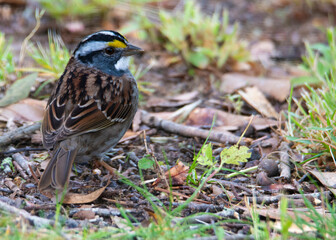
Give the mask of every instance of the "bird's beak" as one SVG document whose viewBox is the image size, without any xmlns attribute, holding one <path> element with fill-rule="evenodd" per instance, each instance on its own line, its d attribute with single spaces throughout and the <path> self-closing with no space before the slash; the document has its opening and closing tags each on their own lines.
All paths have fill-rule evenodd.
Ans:
<svg viewBox="0 0 336 240">
<path fill-rule="evenodd" d="M 122 55 L 125 56 L 129 56 L 137 54 L 144 52 L 145 51 L 140 48 L 130 44 L 128 44 L 126 48 L 124 50 Z"/>
</svg>

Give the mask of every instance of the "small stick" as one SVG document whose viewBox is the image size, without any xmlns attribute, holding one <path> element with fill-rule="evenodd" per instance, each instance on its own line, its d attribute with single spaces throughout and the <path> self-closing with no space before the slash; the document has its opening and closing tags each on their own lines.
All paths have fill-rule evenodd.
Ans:
<svg viewBox="0 0 336 240">
<path fill-rule="evenodd" d="M 27 175 L 23 170 L 19 164 L 15 161 L 13 161 L 13 164 L 20 174 L 25 180 L 28 180 L 28 176 Z"/>
<path fill-rule="evenodd" d="M 24 126 L 23 126 L 7 133 L 2 136 L 0 136 L 0 146 L 8 145 L 23 138 L 25 138 L 30 135 L 36 131 L 40 129 L 41 124 L 42 123 L 38 122 L 32 125 Z"/>
<path fill-rule="evenodd" d="M 154 151 L 152 147 L 150 145 L 150 150 L 151 150 L 149 153 L 147 142 L 146 131 L 143 131 L 144 135 L 144 141 L 145 147 L 147 154 L 152 156 L 159 170 L 161 175 L 165 182 L 167 186 L 168 189 L 169 187 L 169 186 L 166 176 L 157 160 L 154 154 Z"/>
<path fill-rule="evenodd" d="M 280 154 L 280 162 L 279 167 L 281 171 L 280 174 L 280 178 L 287 180 L 287 181 L 290 180 L 291 175 L 291 171 L 290 166 L 289 156 L 288 152 L 290 151 L 290 148 L 287 142 L 282 142 L 279 148 Z"/>
<path fill-rule="evenodd" d="M 99 163 L 99 164 L 110 172 L 113 177 L 115 174 L 116 169 L 115 169 L 105 162 L 101 160 L 97 162 Z"/>
<path fill-rule="evenodd" d="M 235 144 L 239 141 L 240 137 L 236 136 L 229 132 L 225 132 L 223 131 L 219 132 L 211 131 L 209 134 L 209 131 L 201 129 L 195 127 L 187 126 L 180 124 L 178 124 L 168 120 L 161 119 L 143 110 L 141 112 L 141 116 L 142 122 L 151 127 L 160 128 L 166 131 L 183 136 L 188 137 L 199 137 L 205 140 L 209 135 L 209 140 L 214 141 L 221 143 L 230 143 Z M 244 138 L 242 139 L 246 141 L 250 139 Z"/>
<path fill-rule="evenodd" d="M 308 198 L 306 199 L 313 198 L 330 200 L 331 198 L 331 192 L 329 191 L 325 191 L 321 193 L 317 192 L 319 193 L 300 194 L 285 195 L 281 194 L 280 194 L 276 196 L 264 196 L 252 197 L 248 197 L 248 199 L 251 203 L 255 198 L 256 203 L 259 204 L 263 203 L 267 205 L 270 204 L 279 202 L 283 197 L 290 199 L 299 199 Z"/>
<path fill-rule="evenodd" d="M 35 181 L 35 183 L 38 183 L 39 182 L 38 178 L 33 170 L 30 165 L 30 163 L 28 166 L 30 170 Z"/>
<path fill-rule="evenodd" d="M 20 216 L 27 220 L 35 226 L 38 227 L 45 227 L 49 225 L 51 226 L 54 225 L 54 221 L 39 217 L 35 216 L 33 216 L 27 212 L 27 211 L 16 208 L 2 201 L 0 201 L 0 209 L 13 215 Z"/>
<path fill-rule="evenodd" d="M 189 196 L 179 193 L 173 192 L 169 192 L 171 191 L 158 187 L 156 187 L 153 189 L 159 191 L 163 192 L 177 196 L 182 197 L 187 199 L 191 196 Z M 199 202 L 202 203 L 209 204 L 211 203 L 200 199 L 194 199 L 193 201 Z"/>
<path fill-rule="evenodd" d="M 23 152 L 38 151 L 46 151 L 46 149 L 44 148 L 20 148 L 16 149 L 7 151 L 0 152 L 1 155 L 6 155 L 16 153 Z"/>
<path fill-rule="evenodd" d="M 19 153 L 16 153 L 12 155 L 13 160 L 17 162 L 21 167 L 23 169 L 27 172 L 29 176 L 32 176 L 32 174 L 29 169 L 28 166 L 29 164 L 27 160 Z M 14 148 L 12 147 L 10 147 L 10 150 L 14 150 Z"/>
</svg>

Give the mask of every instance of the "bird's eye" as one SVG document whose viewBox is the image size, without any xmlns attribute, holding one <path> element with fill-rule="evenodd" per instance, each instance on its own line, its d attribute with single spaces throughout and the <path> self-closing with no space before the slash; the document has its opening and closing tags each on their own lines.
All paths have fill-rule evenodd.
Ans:
<svg viewBox="0 0 336 240">
<path fill-rule="evenodd" d="M 110 47 L 108 47 L 104 49 L 104 51 L 107 55 L 111 55 L 115 52 L 114 48 Z"/>
</svg>

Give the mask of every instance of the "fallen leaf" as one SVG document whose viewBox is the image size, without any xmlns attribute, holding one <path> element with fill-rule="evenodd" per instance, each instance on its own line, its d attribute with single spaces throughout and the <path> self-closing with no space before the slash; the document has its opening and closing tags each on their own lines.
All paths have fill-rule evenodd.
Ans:
<svg viewBox="0 0 336 240">
<path fill-rule="evenodd" d="M 126 233 L 130 233 L 135 232 L 131 230 L 133 229 L 128 225 L 126 220 L 120 217 L 116 216 L 111 216 L 111 220 L 112 219 L 114 224 L 118 226 L 117 227 L 120 229 L 124 229 L 123 230 L 128 232 Z"/>
<path fill-rule="evenodd" d="M 213 185 L 211 186 L 212 190 L 212 195 L 215 197 L 223 193 L 224 193 L 224 191 L 222 187 L 219 187 L 215 185 Z"/>
<path fill-rule="evenodd" d="M 321 184 L 328 188 L 335 196 L 336 194 L 336 172 L 323 172 L 315 170 L 308 170 L 308 172 L 312 174 L 319 180 Z"/>
<path fill-rule="evenodd" d="M 181 185 L 183 185 L 185 182 L 188 174 L 189 168 L 189 167 L 184 165 L 183 163 L 179 161 L 175 166 L 171 168 L 165 173 L 165 176 L 170 182 L 169 178 L 171 178 L 171 182 L 172 186 Z M 163 179 L 159 178 L 153 183 L 153 186 L 155 186 Z"/>
<path fill-rule="evenodd" d="M 245 91 L 239 90 L 238 92 L 247 103 L 249 104 L 260 113 L 264 116 L 269 117 L 273 117 L 277 119 L 278 119 L 279 116 L 271 104 L 257 87 L 249 87 L 245 88 Z"/>
<path fill-rule="evenodd" d="M 26 99 L 20 100 L 20 101 L 16 103 L 0 109 L 0 120 L 7 122 L 11 119 L 16 122 L 22 123 L 25 122 L 33 122 L 42 120 L 45 111 L 46 101 L 36 100 L 34 99 L 28 98 Z"/>
<path fill-rule="evenodd" d="M 106 188 L 110 183 L 110 181 L 109 180 L 105 186 L 91 193 L 87 194 L 83 194 L 67 193 L 64 199 L 63 203 L 66 204 L 79 204 L 88 203 L 94 201 L 103 193 Z"/>
<path fill-rule="evenodd" d="M 38 75 L 37 73 L 32 73 L 34 74 L 27 75 L 26 77 L 16 80 L 7 90 L 5 95 L 0 101 L 0 107 L 3 107 L 19 101 L 20 100 L 25 98 L 28 97 L 31 88 L 34 84 Z"/>
<path fill-rule="evenodd" d="M 176 101 L 188 101 L 188 100 L 190 101 L 196 98 L 199 94 L 199 92 L 197 91 L 193 91 L 191 92 L 185 93 L 173 96 L 167 97 L 171 100 Z"/>
<path fill-rule="evenodd" d="M 173 101 L 157 97 L 152 97 L 147 101 L 146 106 L 147 107 L 167 107 L 165 108 L 174 107 L 178 107 L 183 106 L 192 102 L 192 100 L 187 100 Z"/>
<path fill-rule="evenodd" d="M 280 209 L 274 208 L 265 208 L 263 209 L 254 209 L 255 212 L 259 215 L 270 218 L 270 219 L 279 220 L 281 219 L 281 214 Z M 287 209 L 287 210 L 286 214 L 290 217 L 294 219 L 295 219 L 298 214 L 299 214 L 301 218 L 307 221 L 309 221 L 312 219 L 310 218 L 304 214 L 304 212 L 300 214 L 299 210 L 295 212 Z"/>
<path fill-rule="evenodd" d="M 140 128 L 141 120 L 141 112 L 142 111 L 138 110 L 135 115 L 132 123 L 132 128 L 133 132 L 137 132 Z"/>
<path fill-rule="evenodd" d="M 294 223 L 292 223 L 288 229 L 288 233 L 289 232 L 293 234 L 301 234 L 305 232 L 305 233 L 310 232 L 316 232 L 317 230 L 316 228 L 309 226 L 305 224 L 301 224 L 302 228 L 300 228 Z M 274 225 L 274 228 L 279 231 L 281 232 L 283 230 L 283 226 L 282 226 L 281 222 L 277 221 Z"/>
<path fill-rule="evenodd" d="M 264 41 L 259 41 L 254 44 L 250 47 L 251 60 L 256 61 L 256 60 L 260 61 L 264 64 L 267 64 L 274 53 L 275 49 L 275 45 L 274 44 L 271 40 L 262 40 Z"/>
<path fill-rule="evenodd" d="M 257 86 L 262 92 L 266 94 L 266 96 L 270 96 L 277 100 L 281 102 L 285 101 L 289 95 L 290 91 L 290 79 L 280 79 L 268 78 L 254 77 L 241 74 L 233 73 L 234 74 L 224 74 L 222 78 L 222 82 L 220 88 L 220 92 L 231 94 L 240 89 L 247 86 Z"/>
<path fill-rule="evenodd" d="M 186 125 L 197 126 L 211 126 L 214 116 L 216 116 L 216 120 L 214 130 L 219 131 L 223 130 L 228 131 L 228 130 L 232 131 L 237 130 L 240 126 L 244 126 L 249 122 L 250 118 L 249 116 L 238 115 L 211 108 L 195 108 L 189 115 L 185 123 Z M 257 116 L 255 116 L 252 121 L 251 125 L 258 131 L 267 128 L 278 125 L 277 121 Z M 162 116 L 165 117 L 165 114 L 162 113 Z"/>
</svg>

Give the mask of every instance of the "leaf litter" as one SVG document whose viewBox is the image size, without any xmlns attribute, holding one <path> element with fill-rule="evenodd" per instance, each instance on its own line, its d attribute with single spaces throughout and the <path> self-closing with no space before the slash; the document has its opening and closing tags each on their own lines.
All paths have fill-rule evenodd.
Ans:
<svg viewBox="0 0 336 240">
<path fill-rule="evenodd" d="M 246 146 L 233 145 L 226 142 L 205 141 L 206 136 L 187 137 L 148 125 L 139 114 L 133 126 L 133 130 L 129 130 L 116 149 L 108 153 L 105 160 L 110 169 L 92 164 L 77 166 L 70 180 L 69 195 L 63 202 L 71 213 L 68 218 L 73 220 L 72 225 L 66 222 L 65 227 L 74 227 L 80 229 L 87 224 L 79 221 L 85 219 L 90 220 L 90 227 L 108 226 L 114 223 L 117 228 L 133 231 L 124 220 L 125 212 L 144 225 L 151 220 L 150 214 L 156 215 L 151 200 L 162 206 L 177 208 L 185 203 L 195 193 L 195 198 L 184 206 L 179 216 L 186 219 L 193 213 L 215 213 L 228 214 L 228 219 L 246 219 L 253 214 L 246 206 L 255 200 L 257 204 L 255 211 L 261 216 L 273 219 L 277 225 L 282 216 L 278 209 L 282 198 L 293 199 L 293 204 L 301 204 L 303 196 L 311 200 L 312 204 L 322 212 L 321 201 L 332 199 L 329 190 L 334 191 L 332 172 L 320 172 L 305 168 L 299 169 L 291 164 L 294 158 L 292 151 L 287 151 L 289 178 L 284 183 L 281 177 L 281 155 L 280 146 L 283 141 L 280 131 L 283 123 L 277 120 L 284 103 L 290 92 L 289 76 L 276 79 L 266 73 L 262 78 L 252 73 L 261 71 L 277 72 L 271 57 L 274 52 L 274 39 L 270 39 L 254 46 L 253 53 L 258 60 L 269 61 L 265 70 L 256 64 L 232 64 L 231 72 L 227 73 L 208 70 L 204 75 L 192 77 L 185 73 L 183 62 L 164 52 L 151 71 L 155 73 L 148 79 L 153 85 L 165 87 L 154 94 L 147 93 L 142 107 L 160 119 L 176 120 L 176 113 L 187 115 L 177 121 L 179 127 L 190 126 L 209 131 L 220 132 L 228 131 L 239 138 L 249 121 L 249 116 L 258 112 L 264 116 L 254 117 L 244 136 L 251 139 Z M 8 170 L 1 172 L 0 200 L 8 210 L 10 206 L 20 207 L 14 202 L 18 200 L 26 204 L 24 216 L 28 219 L 36 215 L 37 211 L 44 208 L 45 216 L 53 215 L 56 209 L 47 207 L 54 202 L 40 194 L 37 189 L 37 183 L 33 176 L 40 177 L 43 168 L 39 162 L 45 156 L 39 156 L 37 152 L 23 150 L 17 155 L 28 162 L 28 167 L 20 167 L 16 162 L 12 153 L 6 154 L 9 149 L 2 149 L 2 157 L 7 159 L 3 167 Z M 45 102 L 28 98 L 31 89 L 36 83 L 37 75 L 29 75 L 10 86 L 0 103 L 3 107 L 0 112 L 1 132 L 9 132 L 6 124 L 13 122 L 17 127 L 41 119 Z M 241 111 L 234 114 L 227 107 L 222 94 L 241 93 L 243 104 Z M 219 223 L 225 230 L 235 233 L 244 232 L 247 237 L 251 233 L 244 225 Z M 41 142 L 30 140 L 14 141 L 17 147 L 41 147 Z M 305 175 L 309 173 L 316 177 L 321 184 L 317 187 L 307 181 Z M 115 171 L 125 176 L 135 185 L 125 182 L 122 177 L 110 173 Z M 82 27 L 74 29 L 68 25 L 72 34 L 85 31 Z M 201 189 L 197 188 L 202 181 L 190 181 L 205 179 L 211 176 Z M 218 76 L 217 81 L 202 76 Z M 293 224 L 289 231 L 299 233 Z M 201 225 L 204 219 L 196 218 L 196 222 Z M 265 159 L 271 159 L 272 164 L 265 164 Z M 147 156 L 150 148 L 151 155 L 156 161 Z M 198 102 L 187 109 L 182 107 Z M 294 210 L 290 210 L 289 215 L 294 216 Z M 234 178 L 226 177 L 233 172 Z M 234 214 L 226 212 L 228 207 Z M 317 231 L 313 227 L 306 231 Z M 209 166 L 215 168 L 207 172 Z M 286 74 L 287 69 L 279 70 Z M 219 220 L 213 217 L 210 222 Z M 118 208 L 122 204 L 126 209 Z M 76 212 L 81 206 L 85 208 Z M 143 186 L 148 192 L 141 190 Z M 160 66 L 167 66 L 163 70 Z M 241 71 L 232 73 L 232 70 Z M 319 188 L 321 193 L 316 193 Z M 90 203 L 90 207 L 85 206 Z"/>
</svg>

